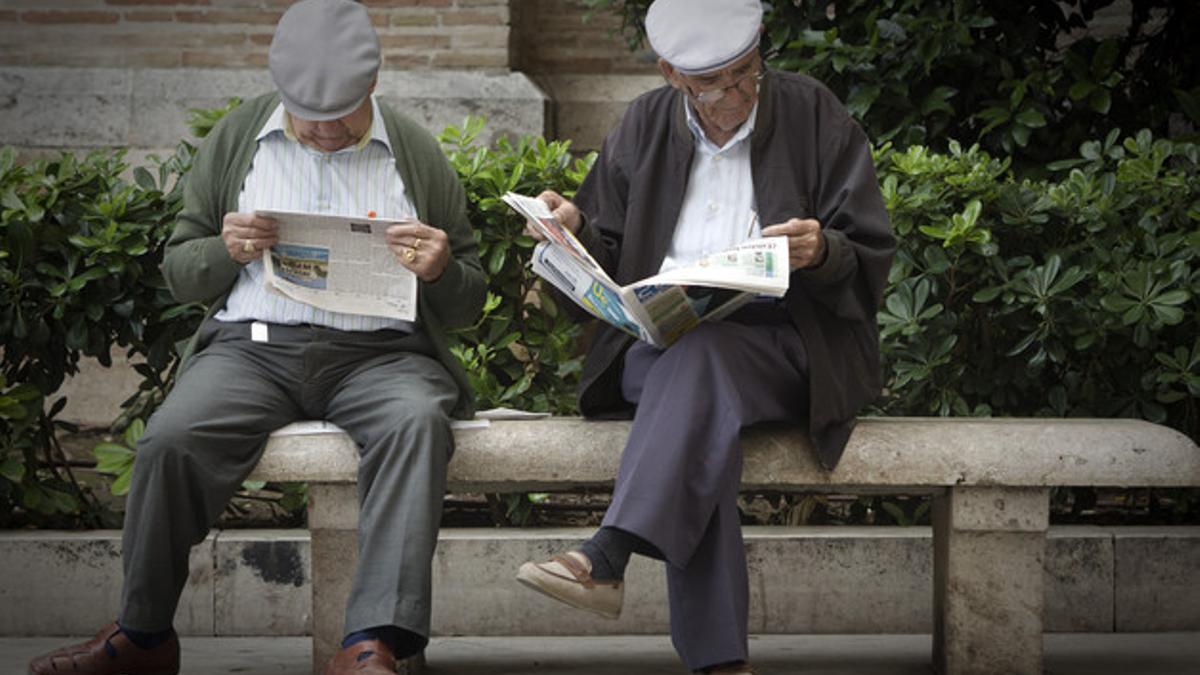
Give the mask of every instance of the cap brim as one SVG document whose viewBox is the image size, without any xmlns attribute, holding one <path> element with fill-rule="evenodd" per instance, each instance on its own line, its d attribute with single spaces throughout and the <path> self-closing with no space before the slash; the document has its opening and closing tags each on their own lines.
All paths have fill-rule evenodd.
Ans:
<svg viewBox="0 0 1200 675">
<path fill-rule="evenodd" d="M 370 94 L 365 94 L 358 100 L 346 107 L 333 110 L 318 111 L 302 105 L 291 99 L 280 90 L 280 97 L 286 111 L 295 117 L 303 120 L 316 122 L 333 120 L 346 116 L 358 109 Z"/>
<path fill-rule="evenodd" d="M 760 36 L 757 35 L 750 45 L 735 55 L 715 65 L 707 65 L 702 68 L 687 68 L 681 67 L 673 63 L 671 65 L 677 72 L 689 76 L 706 74 L 722 70 L 743 58 L 757 49 L 760 43 Z"/>
</svg>

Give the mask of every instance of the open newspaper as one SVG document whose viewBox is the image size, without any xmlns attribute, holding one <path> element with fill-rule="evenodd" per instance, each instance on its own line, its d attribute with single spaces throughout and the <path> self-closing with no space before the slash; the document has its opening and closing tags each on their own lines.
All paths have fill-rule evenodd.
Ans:
<svg viewBox="0 0 1200 675">
<path fill-rule="evenodd" d="M 787 292 L 789 280 L 788 246 L 786 237 L 770 237 L 746 241 L 729 250 L 702 258 L 689 265 L 673 269 L 623 287 L 613 281 L 569 230 L 560 225 L 542 201 L 509 191 L 502 199 L 530 221 L 547 239 L 535 248 L 532 263 L 536 273 L 593 315 L 639 339 L 660 347 L 668 346 L 702 321 L 723 318 L 758 295 L 781 297 Z"/>
<path fill-rule="evenodd" d="M 406 219 L 362 218 L 258 209 L 256 215 L 277 220 L 279 227 L 279 241 L 263 256 L 267 288 L 292 299 L 327 311 L 383 317 L 411 321 L 416 318 L 417 286 L 415 275 L 398 262 L 386 243 L 385 233 L 388 226 Z"/>
</svg>

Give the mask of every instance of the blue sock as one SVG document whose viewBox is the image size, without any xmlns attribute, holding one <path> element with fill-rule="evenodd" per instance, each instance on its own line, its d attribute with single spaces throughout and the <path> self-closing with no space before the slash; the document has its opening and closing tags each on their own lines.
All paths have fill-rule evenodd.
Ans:
<svg viewBox="0 0 1200 675">
<path fill-rule="evenodd" d="M 151 649 L 165 643 L 171 636 L 173 632 L 172 627 L 162 631 L 137 631 L 128 628 L 118 622 L 121 632 L 136 646 L 142 649 Z"/>
<path fill-rule="evenodd" d="M 428 644 L 428 638 L 394 625 L 383 625 L 373 627 L 352 633 L 345 637 L 342 644 L 343 649 L 366 640 L 379 640 L 389 647 L 398 661 L 418 653 Z M 372 652 L 364 652 L 359 655 L 358 660 L 364 660 Z"/>
</svg>

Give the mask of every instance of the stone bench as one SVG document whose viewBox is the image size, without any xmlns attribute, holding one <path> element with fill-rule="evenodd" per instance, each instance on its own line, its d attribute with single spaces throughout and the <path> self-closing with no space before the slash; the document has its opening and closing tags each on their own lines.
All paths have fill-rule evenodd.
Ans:
<svg viewBox="0 0 1200 675">
<path fill-rule="evenodd" d="M 933 662 L 942 673 L 1039 673 L 1042 667 L 1043 599 L 1042 572 L 1051 488 L 1058 486 L 1131 487 L 1200 487 L 1200 448 L 1182 433 L 1139 420 L 1080 419 L 866 418 L 859 421 L 838 469 L 830 473 L 818 467 L 802 429 L 778 426 L 755 427 L 744 434 L 744 489 L 866 493 L 922 493 L 934 495 L 934 589 Z M 313 430 L 291 426 L 273 435 L 252 479 L 310 482 L 308 514 L 312 545 L 314 668 L 319 668 L 338 646 L 356 553 L 357 496 L 354 484 L 359 456 L 349 437 L 335 430 Z M 629 428 L 629 422 L 591 422 L 572 417 L 529 421 L 497 421 L 484 428 L 456 429 L 457 450 L 449 468 L 449 489 L 459 492 L 519 492 L 611 487 Z"/>
</svg>

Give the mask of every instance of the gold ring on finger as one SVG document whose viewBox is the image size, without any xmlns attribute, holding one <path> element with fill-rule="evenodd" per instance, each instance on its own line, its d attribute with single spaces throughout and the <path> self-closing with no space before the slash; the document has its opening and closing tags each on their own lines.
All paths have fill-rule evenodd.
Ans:
<svg viewBox="0 0 1200 675">
<path fill-rule="evenodd" d="M 415 248 L 408 248 L 403 252 L 403 256 L 406 261 L 410 263 L 414 262 L 417 256 Z"/>
<path fill-rule="evenodd" d="M 251 240 L 248 239 L 244 241 L 242 249 L 244 253 L 253 253 L 257 250 L 254 244 Z"/>
</svg>

